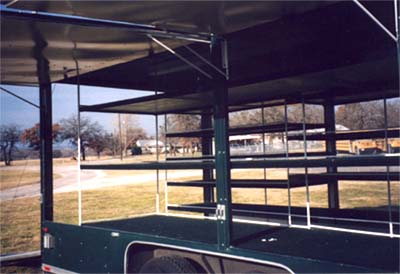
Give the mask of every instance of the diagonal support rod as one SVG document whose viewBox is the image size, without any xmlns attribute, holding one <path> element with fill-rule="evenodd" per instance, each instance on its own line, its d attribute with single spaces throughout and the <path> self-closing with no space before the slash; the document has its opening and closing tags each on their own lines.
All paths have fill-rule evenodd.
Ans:
<svg viewBox="0 0 400 274">
<path fill-rule="evenodd" d="M 201 60 L 205 63 L 210 66 L 216 71 L 226 78 L 228 77 L 226 73 L 225 73 L 210 62 L 194 50 L 189 47 L 190 46 L 184 45 L 183 45 L 184 47 Z"/>
<path fill-rule="evenodd" d="M 391 39 L 393 39 L 396 43 L 397 41 L 397 37 L 381 23 L 367 8 L 358 1 L 360 0 L 353 0 L 354 3 L 376 23 L 381 29 L 389 35 Z"/>
<path fill-rule="evenodd" d="M 147 35 L 150 39 L 168 51 L 187 64 L 205 76 L 210 79 L 214 78 L 213 77 L 202 69 L 196 65 L 191 62 L 187 59 L 179 54 L 175 51 L 151 35 Z"/>
<path fill-rule="evenodd" d="M 2 87 L 0 87 L 1 90 L 19 99 L 24 102 L 29 104 L 39 109 L 40 109 L 40 106 L 37 105 L 22 97 Z"/>
</svg>

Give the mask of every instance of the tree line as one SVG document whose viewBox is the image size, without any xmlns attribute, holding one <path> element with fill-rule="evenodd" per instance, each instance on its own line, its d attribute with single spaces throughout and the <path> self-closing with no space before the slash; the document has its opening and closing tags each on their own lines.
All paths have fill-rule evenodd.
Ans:
<svg viewBox="0 0 400 274">
<path fill-rule="evenodd" d="M 131 115 L 121 115 L 116 123 L 118 129 L 111 133 L 107 132 L 98 122 L 94 121 L 87 117 L 83 116 L 80 119 L 80 144 L 82 160 L 86 160 L 86 156 L 88 149 L 92 149 L 100 158 L 101 153 L 108 150 L 111 155 L 126 154 L 128 149 L 139 139 L 146 139 L 148 137 L 144 129 L 139 126 L 137 119 Z M 20 143 L 27 145 L 31 150 L 40 151 L 41 146 L 40 139 L 40 124 L 36 123 L 33 127 L 23 130 L 18 126 L 14 124 L 0 125 L 0 147 L 1 151 L 0 156 L 5 165 L 11 165 L 13 158 L 13 152 L 18 149 L 17 144 Z M 59 123 L 53 124 L 52 131 L 53 143 L 67 142 L 77 148 L 78 142 L 78 117 L 74 115 L 68 118 L 59 120 Z"/>
<path fill-rule="evenodd" d="M 114 121 L 116 130 L 110 134 L 97 122 L 92 121 L 87 117 L 81 117 L 80 142 L 82 160 L 86 160 L 86 152 L 90 148 L 99 156 L 104 150 L 108 149 L 112 155 L 126 155 L 129 148 L 140 139 L 147 139 L 148 137 L 144 129 L 140 127 L 136 116 L 128 115 L 119 115 L 118 120 Z M 383 100 L 341 105 L 335 109 L 336 123 L 344 126 L 352 130 L 359 130 L 385 127 L 384 110 Z M 283 123 L 286 116 L 289 123 L 301 123 L 303 115 L 302 105 L 289 105 L 285 115 L 284 106 L 267 107 L 263 110 L 257 109 L 230 113 L 229 122 L 232 127 L 244 125 L 259 124 Z M 24 143 L 34 150 L 40 150 L 39 124 L 23 131 L 17 125 L 0 125 L 0 141 L 1 157 L 6 165 L 10 165 L 12 160 L 12 153 L 18 142 Z M 78 144 L 77 135 L 77 116 L 72 116 L 53 125 L 53 141 L 58 142 L 66 141 L 75 146 Z M 168 115 L 166 123 L 167 131 L 181 131 L 198 129 L 200 125 L 200 115 Z M 388 100 L 386 111 L 388 127 L 400 127 L 400 100 Z M 200 142 L 199 138 L 173 138 L 165 139 L 165 133 L 166 129 L 161 125 L 160 130 L 160 137 L 165 140 L 165 145 L 175 146 L 179 145 L 189 148 Z M 323 107 L 314 105 L 305 105 L 306 123 L 323 123 Z"/>
</svg>

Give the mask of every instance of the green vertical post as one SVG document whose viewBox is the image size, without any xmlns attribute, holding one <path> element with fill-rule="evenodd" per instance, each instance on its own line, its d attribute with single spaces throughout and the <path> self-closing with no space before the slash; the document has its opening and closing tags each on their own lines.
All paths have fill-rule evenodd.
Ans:
<svg viewBox="0 0 400 274">
<path fill-rule="evenodd" d="M 39 87 L 40 121 L 39 136 L 40 134 L 40 173 L 41 177 L 40 181 L 41 203 L 41 250 L 43 255 L 43 230 L 44 222 L 49 221 L 53 221 L 53 163 L 52 159 L 53 155 L 52 144 L 52 95 L 49 63 L 43 53 L 47 46 L 47 42 L 39 31 L 37 30 L 35 25 L 32 26 L 34 35 L 33 35 L 35 43 L 33 55 L 37 63 L 37 72 Z"/>
<path fill-rule="evenodd" d="M 231 199 L 230 172 L 230 164 L 229 141 L 228 130 L 229 126 L 228 107 L 228 100 L 227 77 L 225 77 L 216 71 L 213 72 L 214 89 L 214 125 L 215 147 L 215 161 L 216 177 L 217 199 L 217 221 L 218 247 L 221 251 L 229 248 L 231 242 L 232 228 Z M 218 68 L 225 71 L 223 63 L 223 59 L 226 55 L 224 41 L 216 37 L 213 37 L 211 45 L 211 56 L 213 64 Z"/>
<path fill-rule="evenodd" d="M 327 137 L 325 143 L 326 151 L 327 155 L 332 156 L 336 156 L 337 152 L 336 145 L 336 138 L 335 134 L 336 130 L 335 113 L 335 107 L 332 99 L 327 99 L 324 105 L 324 120 L 326 136 Z M 337 179 L 331 179 L 328 185 L 328 202 L 329 208 L 335 209 L 339 209 L 339 188 Z M 327 166 L 327 173 L 336 173 L 338 168 L 333 166 Z"/>
<path fill-rule="evenodd" d="M 210 136 L 203 136 L 201 140 L 202 154 L 203 155 L 212 155 L 212 137 Z M 201 116 L 201 129 L 208 129 L 212 127 L 212 116 L 209 112 L 208 110 L 203 112 Z M 205 186 L 203 189 L 203 199 L 205 203 L 210 203 L 214 202 L 214 188 L 211 186 Z M 213 169 L 211 168 L 204 168 L 203 171 L 203 180 L 205 181 L 209 181 L 213 180 Z M 208 215 L 207 213 L 206 216 Z"/>
</svg>

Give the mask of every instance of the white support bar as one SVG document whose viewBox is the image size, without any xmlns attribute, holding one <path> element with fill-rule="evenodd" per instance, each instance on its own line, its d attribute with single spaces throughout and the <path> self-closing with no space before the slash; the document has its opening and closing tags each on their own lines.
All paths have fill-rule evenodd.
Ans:
<svg viewBox="0 0 400 274">
<path fill-rule="evenodd" d="M 366 13 L 366 15 L 370 17 L 384 32 L 388 34 L 390 38 L 397 42 L 397 40 L 396 36 L 383 25 L 372 13 L 359 2 L 359 0 L 353 0 L 354 3 L 362 10 Z M 397 18 L 395 18 L 396 20 L 397 22 Z"/>
<path fill-rule="evenodd" d="M 82 191 L 81 172 L 81 167 L 80 169 L 81 163 L 81 139 L 80 134 L 81 136 L 80 129 L 80 113 L 79 109 L 80 105 L 80 91 L 79 72 L 79 68 L 77 71 L 77 102 L 78 106 L 77 121 L 77 145 L 78 153 L 77 158 L 78 172 L 77 176 L 78 184 L 78 225 L 81 226 L 82 224 Z"/>
<path fill-rule="evenodd" d="M 150 39 L 168 51 L 187 64 L 202 74 L 210 79 L 212 79 L 212 76 L 196 65 L 191 62 L 187 59 L 179 54 L 175 51 L 151 35 L 147 35 Z"/>
<path fill-rule="evenodd" d="M 365 231 L 352 229 L 340 228 L 327 226 L 313 225 L 312 224 L 312 228 L 322 229 L 326 230 L 330 230 L 344 232 L 349 232 L 359 234 L 363 234 L 377 236 L 391 237 L 400 238 L 400 235 L 391 235 L 387 233 L 375 232 L 369 231 Z"/>
<path fill-rule="evenodd" d="M 184 45 L 183 46 L 193 54 L 196 56 L 205 63 L 210 66 L 219 73 L 226 78 L 227 78 L 227 74 L 222 71 L 206 59 L 194 50 L 189 47 L 190 46 Z"/>
<path fill-rule="evenodd" d="M 286 99 L 285 98 L 284 105 L 284 109 L 285 129 L 285 156 L 287 160 L 289 157 L 289 152 L 288 133 L 288 111 Z M 289 178 L 290 172 L 290 168 L 287 168 L 287 174 L 288 202 L 288 222 L 289 228 L 292 224 L 291 207 L 291 190 Z"/>
</svg>

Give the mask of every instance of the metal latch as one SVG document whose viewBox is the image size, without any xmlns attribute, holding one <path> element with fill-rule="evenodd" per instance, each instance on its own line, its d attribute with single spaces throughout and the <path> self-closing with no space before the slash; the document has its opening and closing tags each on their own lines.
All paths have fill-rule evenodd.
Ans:
<svg viewBox="0 0 400 274">
<path fill-rule="evenodd" d="M 221 204 L 217 204 L 216 215 L 217 220 L 226 220 L 226 209 L 225 205 Z"/>
<path fill-rule="evenodd" d="M 46 249 L 51 249 L 55 247 L 55 241 L 54 237 L 50 234 L 49 233 L 45 233 L 43 236 L 43 247 Z"/>
</svg>

